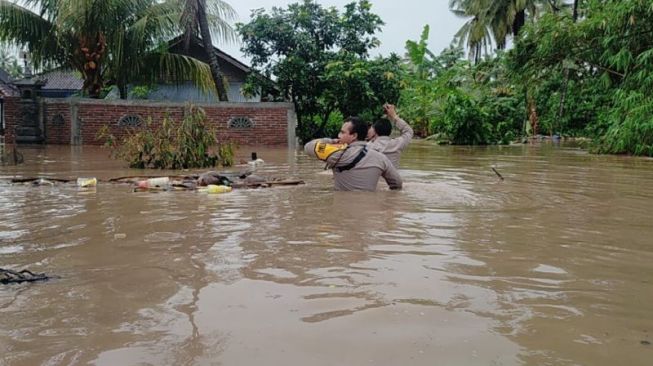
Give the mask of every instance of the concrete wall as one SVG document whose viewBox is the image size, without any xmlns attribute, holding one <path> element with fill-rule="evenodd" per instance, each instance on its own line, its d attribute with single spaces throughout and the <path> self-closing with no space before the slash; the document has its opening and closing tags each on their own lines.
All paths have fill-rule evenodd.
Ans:
<svg viewBox="0 0 653 366">
<path fill-rule="evenodd" d="M 134 128 L 145 128 L 145 122 L 138 127 L 131 127 L 119 124 L 120 120 L 126 116 L 138 116 L 143 122 L 151 119 L 154 129 L 166 115 L 179 122 L 187 112 L 188 103 L 167 103 L 130 100 L 111 101 L 75 98 L 66 99 L 43 99 L 39 100 L 40 110 L 39 116 L 44 127 L 45 142 L 49 144 L 100 145 L 105 142 L 97 138 L 97 134 L 103 126 L 108 126 L 110 133 L 119 138 L 125 136 Z M 217 127 L 219 141 L 233 141 L 243 145 L 262 145 L 271 146 L 294 145 L 296 117 L 291 103 L 235 103 L 229 102 L 216 104 L 195 104 L 206 112 L 208 120 Z M 18 98 L 5 98 L 6 143 L 14 142 L 16 124 L 19 120 Z M 252 126 L 243 128 L 230 126 L 229 122 L 236 117 L 245 117 L 252 121 Z"/>
</svg>

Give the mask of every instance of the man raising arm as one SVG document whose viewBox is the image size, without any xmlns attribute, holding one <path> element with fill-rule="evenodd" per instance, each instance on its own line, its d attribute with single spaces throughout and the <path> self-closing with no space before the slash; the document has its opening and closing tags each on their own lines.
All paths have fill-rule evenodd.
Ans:
<svg viewBox="0 0 653 366">
<path fill-rule="evenodd" d="M 414 134 L 413 130 L 407 122 L 400 118 L 396 112 L 395 106 L 391 104 L 384 104 L 384 109 L 389 120 L 395 123 L 401 134 L 398 138 L 390 138 L 392 127 L 389 121 L 382 119 L 376 122 L 373 126 L 369 128 L 367 137 L 368 141 L 368 148 L 381 152 L 387 156 L 394 166 L 398 169 L 399 165 L 400 156 L 402 152 L 408 145 L 411 141 Z"/>
<path fill-rule="evenodd" d="M 367 124 L 358 117 L 349 117 L 343 123 L 335 145 L 331 139 L 319 139 L 311 141 L 305 145 L 304 150 L 308 155 L 326 162 L 328 167 L 333 170 L 334 176 L 335 189 L 349 191 L 375 191 L 380 177 L 384 178 L 390 189 L 402 189 L 402 180 L 396 169 L 387 157 L 377 151 L 368 148 L 365 139 L 367 135 Z"/>
</svg>

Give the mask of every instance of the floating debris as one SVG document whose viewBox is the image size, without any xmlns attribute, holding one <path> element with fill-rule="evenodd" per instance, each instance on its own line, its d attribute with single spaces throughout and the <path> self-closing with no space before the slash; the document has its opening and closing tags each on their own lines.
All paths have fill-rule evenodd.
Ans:
<svg viewBox="0 0 653 366">
<path fill-rule="evenodd" d="M 78 187 L 86 188 L 87 187 L 95 187 L 97 184 L 97 179 L 93 177 L 94 178 L 77 178 L 76 182 Z"/>
<path fill-rule="evenodd" d="M 501 181 L 504 181 L 504 179 L 502 175 L 493 167 L 491 167 L 491 168 L 495 174 L 499 177 Z"/>
<path fill-rule="evenodd" d="M 34 273 L 30 271 L 25 269 L 20 271 L 14 271 L 7 269 L 0 268 L 0 284 L 6 284 L 28 282 L 46 281 L 55 277 L 48 276 L 44 273 Z"/>
<path fill-rule="evenodd" d="M 74 184 L 81 188 L 95 187 L 101 183 L 124 184 L 131 184 L 134 191 L 181 191 L 196 190 L 210 185 L 237 188 L 268 188 L 278 186 L 287 186 L 304 184 L 304 180 L 284 178 L 272 178 L 253 175 L 251 171 L 239 172 L 218 172 L 211 171 L 201 174 L 158 176 L 125 176 L 108 179 L 103 181 L 96 178 L 79 178 L 73 179 L 46 177 L 30 177 L 12 178 L 8 180 L 14 184 L 25 184 L 30 183 L 36 186 L 53 186 L 61 184 Z"/>
</svg>

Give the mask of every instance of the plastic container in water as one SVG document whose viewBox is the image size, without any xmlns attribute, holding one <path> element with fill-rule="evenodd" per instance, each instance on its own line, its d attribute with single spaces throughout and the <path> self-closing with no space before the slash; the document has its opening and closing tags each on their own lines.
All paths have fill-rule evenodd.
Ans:
<svg viewBox="0 0 653 366">
<path fill-rule="evenodd" d="M 211 194 L 227 193 L 232 191 L 232 187 L 223 185 L 208 185 L 203 189 L 201 190 Z"/>
<path fill-rule="evenodd" d="M 78 178 L 77 181 L 77 186 L 80 187 L 95 187 L 97 184 L 97 180 L 94 176 L 93 178 Z"/>
<path fill-rule="evenodd" d="M 139 188 L 144 188 L 149 189 L 153 188 L 168 189 L 170 186 L 170 179 L 167 177 L 159 177 L 157 178 L 150 178 L 146 180 L 140 181 L 137 184 Z"/>
<path fill-rule="evenodd" d="M 253 168 L 264 165 L 264 163 L 265 163 L 263 159 L 257 158 L 257 159 L 250 161 L 247 164 L 251 167 L 255 167 Z"/>
</svg>

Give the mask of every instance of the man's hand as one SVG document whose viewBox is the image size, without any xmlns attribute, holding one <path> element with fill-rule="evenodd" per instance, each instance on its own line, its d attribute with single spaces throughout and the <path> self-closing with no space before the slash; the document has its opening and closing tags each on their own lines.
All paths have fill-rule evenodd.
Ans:
<svg viewBox="0 0 653 366">
<path fill-rule="evenodd" d="M 387 103 L 383 105 L 384 110 L 388 118 L 393 122 L 398 118 L 398 115 L 397 115 L 395 106 L 393 104 L 389 104 Z"/>
</svg>

